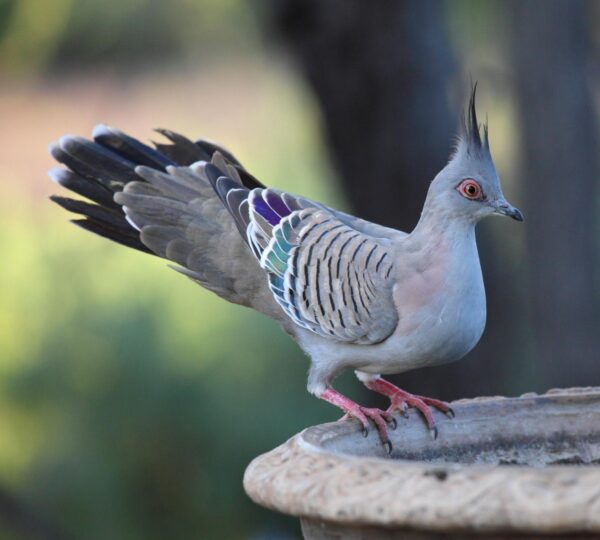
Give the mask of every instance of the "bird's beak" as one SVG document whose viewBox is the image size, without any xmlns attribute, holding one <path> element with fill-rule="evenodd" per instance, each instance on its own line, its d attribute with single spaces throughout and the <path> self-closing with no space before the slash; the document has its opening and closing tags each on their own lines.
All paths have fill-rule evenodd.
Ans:
<svg viewBox="0 0 600 540">
<path fill-rule="evenodd" d="M 499 200 L 492 203 L 492 207 L 494 208 L 495 212 L 499 214 L 508 216 L 518 221 L 522 222 L 524 219 L 523 215 L 518 209 L 511 205 L 505 200 Z"/>
</svg>

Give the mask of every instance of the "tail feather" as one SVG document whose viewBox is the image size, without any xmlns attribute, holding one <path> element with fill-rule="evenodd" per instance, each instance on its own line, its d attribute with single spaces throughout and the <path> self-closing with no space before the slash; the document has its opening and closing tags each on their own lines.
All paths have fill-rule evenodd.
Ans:
<svg viewBox="0 0 600 540">
<path fill-rule="evenodd" d="M 178 169 L 199 161 L 211 161 L 216 151 L 225 156 L 224 164 L 228 169 L 234 167 L 243 183 L 253 184 L 257 182 L 241 166 L 231 153 L 215 144 L 200 140 L 196 143 L 169 130 L 156 130 L 169 140 L 170 144 L 155 144 L 155 149 L 140 142 L 119 130 L 103 125 L 97 125 L 93 131 L 93 141 L 75 136 L 64 136 L 56 143 L 51 144 L 49 148 L 51 155 L 66 168 L 53 168 L 49 173 L 51 180 L 88 200 L 84 201 L 54 195 L 50 199 L 64 209 L 84 217 L 71 221 L 80 227 L 121 244 L 148 253 L 154 253 L 140 240 L 140 232 L 127 218 L 124 208 L 114 200 L 115 194 L 122 192 L 131 182 L 130 193 L 156 190 L 161 185 L 162 175 L 168 172 L 174 175 L 179 182 L 171 182 L 171 190 L 176 190 L 173 195 L 192 199 L 200 195 L 199 187 L 186 179 L 186 170 Z M 182 208 L 178 207 L 172 211 L 183 219 Z M 162 205 L 177 204 L 172 201 L 165 201 Z M 170 216 L 169 223 L 177 216 Z"/>
<path fill-rule="evenodd" d="M 66 166 L 71 171 L 86 179 L 100 184 L 113 193 L 116 188 L 114 182 L 108 177 L 95 170 L 93 166 L 79 160 L 63 150 L 58 143 L 53 143 L 49 145 L 49 152 L 56 161 Z"/>
<path fill-rule="evenodd" d="M 206 154 L 211 156 L 217 152 L 221 154 L 231 163 L 237 167 L 242 167 L 238 160 L 226 149 L 216 144 L 202 139 L 198 139 L 195 144 L 202 149 Z"/>
<path fill-rule="evenodd" d="M 138 179 L 134 171 L 135 163 L 127 159 L 116 152 L 105 148 L 99 144 L 77 136 L 63 136 L 59 141 L 60 149 L 74 159 L 84 164 L 93 171 L 94 176 L 111 181 L 117 181 L 122 185 Z"/>
<path fill-rule="evenodd" d="M 227 150 L 206 141 L 193 142 L 168 130 L 158 130 L 170 143 L 157 145 L 155 150 L 115 129 L 100 125 L 93 131 L 93 141 L 71 136 L 64 137 L 50 147 L 51 154 L 67 168 L 51 171 L 51 178 L 59 184 L 84 197 L 86 201 L 56 196 L 51 199 L 63 208 L 82 216 L 72 222 L 84 229 L 134 249 L 172 260 L 181 266 L 178 270 L 207 289 L 232 302 L 251 307 L 279 320 L 284 316 L 281 308 L 274 298 L 257 260 L 248 247 L 245 231 L 250 221 L 249 192 L 263 185 L 246 171 Z"/>
<path fill-rule="evenodd" d="M 176 162 L 172 160 L 167 156 L 156 150 L 127 135 L 119 130 L 100 124 L 94 128 L 92 135 L 96 143 L 138 165 L 143 165 L 164 171 L 168 165 L 176 165 Z"/>
<path fill-rule="evenodd" d="M 82 201 L 55 195 L 51 195 L 50 199 L 63 208 L 68 211 L 82 215 L 98 222 L 104 223 L 113 229 L 118 230 L 124 233 L 128 232 L 131 227 L 124 218 L 122 211 Z"/>
<path fill-rule="evenodd" d="M 113 229 L 105 223 L 99 222 L 90 218 L 84 219 L 75 219 L 70 222 L 88 231 L 96 234 L 100 236 L 136 250 L 150 254 L 154 254 L 151 250 L 146 247 L 140 240 L 136 230 L 131 226 L 131 231 L 126 234 Z"/>
<path fill-rule="evenodd" d="M 113 201 L 113 192 L 102 184 L 90 178 L 86 178 L 68 169 L 60 168 L 57 167 L 50 170 L 48 174 L 53 181 L 71 191 L 103 206 L 118 209 L 119 205 Z"/>
<path fill-rule="evenodd" d="M 168 157 L 179 165 L 186 166 L 198 161 L 210 161 L 212 155 L 199 145 L 195 143 L 183 136 L 166 129 L 155 129 L 173 144 L 168 144 L 154 143 L 158 151 Z"/>
<path fill-rule="evenodd" d="M 197 161 L 205 161 L 210 162 L 216 153 L 222 154 L 230 165 L 234 167 L 244 186 L 250 189 L 257 187 L 266 187 L 262 183 L 246 170 L 231 152 L 219 145 L 202 139 L 199 139 L 193 142 L 186 138 L 169 130 L 161 129 L 155 130 L 170 140 L 174 144 L 164 144 L 154 143 L 157 149 L 181 165 L 190 165 Z"/>
</svg>

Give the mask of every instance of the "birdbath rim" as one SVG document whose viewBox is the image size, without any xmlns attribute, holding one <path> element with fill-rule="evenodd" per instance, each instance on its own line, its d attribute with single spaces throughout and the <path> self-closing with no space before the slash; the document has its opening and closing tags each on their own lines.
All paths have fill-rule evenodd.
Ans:
<svg viewBox="0 0 600 540">
<path fill-rule="evenodd" d="M 434 442 L 415 412 L 408 419 L 398 418 L 399 428 L 392 432 L 393 452 L 388 458 L 374 431 L 365 439 L 354 421 L 335 422 L 307 428 L 273 450 L 255 458 L 247 468 L 244 477 L 244 489 L 255 502 L 265 507 L 302 518 L 346 525 L 373 526 L 428 531 L 506 533 L 600 533 L 600 387 L 554 389 L 542 395 L 529 393 L 517 398 L 489 397 L 454 401 L 456 419 L 444 421 L 441 414 L 437 416 L 441 435 Z"/>
</svg>

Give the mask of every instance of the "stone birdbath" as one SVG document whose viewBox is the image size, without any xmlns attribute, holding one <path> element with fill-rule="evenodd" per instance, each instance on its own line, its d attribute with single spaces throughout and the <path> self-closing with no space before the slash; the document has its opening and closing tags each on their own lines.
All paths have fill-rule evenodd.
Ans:
<svg viewBox="0 0 600 540">
<path fill-rule="evenodd" d="M 258 504 L 299 518 L 305 539 L 407 539 L 518 538 L 533 539 L 600 538 L 600 388 L 578 388 L 566 390 L 553 390 L 543 395 L 527 394 L 517 398 L 492 397 L 452 402 L 456 417 L 452 420 L 437 414 L 439 437 L 433 441 L 416 412 L 411 409 L 408 419 L 398 415 L 398 429 L 390 432 L 394 449 L 388 457 L 375 432 L 364 439 L 356 423 L 350 420 L 311 427 L 298 434 L 279 447 L 253 460 L 246 470 L 244 484 L 246 492 Z"/>
</svg>

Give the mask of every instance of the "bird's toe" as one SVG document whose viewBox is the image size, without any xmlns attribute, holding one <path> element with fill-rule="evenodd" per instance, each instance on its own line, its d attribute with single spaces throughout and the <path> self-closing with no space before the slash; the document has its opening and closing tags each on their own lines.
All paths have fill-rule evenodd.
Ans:
<svg viewBox="0 0 600 540">
<path fill-rule="evenodd" d="M 391 455 L 393 447 L 392 448 L 392 444 L 389 439 L 387 440 L 382 442 L 382 444 L 388 455 Z"/>
</svg>

